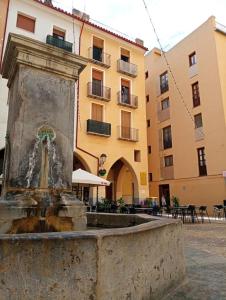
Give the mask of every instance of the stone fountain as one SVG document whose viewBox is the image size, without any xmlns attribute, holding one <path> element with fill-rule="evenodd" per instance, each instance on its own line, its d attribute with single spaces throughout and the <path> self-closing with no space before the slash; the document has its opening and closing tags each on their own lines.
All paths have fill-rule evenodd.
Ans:
<svg viewBox="0 0 226 300">
<path fill-rule="evenodd" d="M 180 221 L 154 217 L 145 215 L 132 215 L 88 213 L 86 217 L 84 205 L 76 199 L 72 192 L 72 175 L 75 84 L 79 74 L 86 65 L 86 59 L 57 48 L 20 35 L 10 34 L 4 57 L 2 72 L 4 78 L 8 78 L 9 96 L 9 110 L 5 153 L 3 194 L 0 203 L 0 300 L 16 299 L 83 300 L 155 300 L 162 299 L 165 294 L 183 280 L 185 273 L 184 263 L 182 226 Z M 102 229 L 86 230 L 86 219 L 89 226 Z"/>
<path fill-rule="evenodd" d="M 81 71 L 85 68 L 87 62 L 85 58 L 67 52 L 57 48 L 20 35 L 10 34 L 4 58 L 2 69 L 3 78 L 8 79 L 9 95 L 8 99 L 9 109 L 5 151 L 3 192 L 0 204 L 0 233 L 9 233 L 37 232 L 54 231 L 77 230 L 85 229 L 86 225 L 85 209 L 82 203 L 76 199 L 72 192 L 72 178 L 75 98 L 75 84 Z"/>
</svg>

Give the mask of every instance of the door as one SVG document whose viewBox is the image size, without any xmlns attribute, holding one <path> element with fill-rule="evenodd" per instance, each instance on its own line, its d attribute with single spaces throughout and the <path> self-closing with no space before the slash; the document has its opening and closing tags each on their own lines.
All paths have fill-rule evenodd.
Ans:
<svg viewBox="0 0 226 300">
<path fill-rule="evenodd" d="M 162 206 L 162 201 L 163 197 L 164 197 L 166 204 L 167 207 L 171 206 L 170 205 L 170 188 L 169 184 L 161 184 L 163 185 L 159 185 L 159 198 L 160 206 Z"/>
<path fill-rule="evenodd" d="M 126 104 L 130 104 L 130 82 L 126 80 L 122 79 L 121 82 L 121 102 Z"/>
<path fill-rule="evenodd" d="M 98 121 L 99 122 L 103 122 L 103 106 L 98 104 L 92 103 L 92 120 Z"/>
<path fill-rule="evenodd" d="M 92 94 L 96 96 L 103 97 L 103 73 L 99 71 L 96 70 L 92 70 Z"/>
<path fill-rule="evenodd" d="M 130 139 L 131 137 L 131 113 L 126 111 L 121 111 L 121 137 L 123 138 Z"/>
</svg>

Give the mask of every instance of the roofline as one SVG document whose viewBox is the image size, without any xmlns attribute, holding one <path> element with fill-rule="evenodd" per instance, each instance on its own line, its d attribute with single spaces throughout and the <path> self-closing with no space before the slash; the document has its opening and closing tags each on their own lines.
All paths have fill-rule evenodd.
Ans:
<svg viewBox="0 0 226 300">
<path fill-rule="evenodd" d="M 86 24 L 91 26 L 102 31 L 120 39 L 133 45 L 138 47 L 146 51 L 148 51 L 148 48 L 145 47 L 136 43 L 111 31 L 95 24 L 89 21 L 85 20 L 62 9 L 54 6 L 53 5 L 49 5 L 45 3 L 40 0 L 33 0 L 33 1 L 51 9 L 66 15 L 79 21 Z"/>
</svg>

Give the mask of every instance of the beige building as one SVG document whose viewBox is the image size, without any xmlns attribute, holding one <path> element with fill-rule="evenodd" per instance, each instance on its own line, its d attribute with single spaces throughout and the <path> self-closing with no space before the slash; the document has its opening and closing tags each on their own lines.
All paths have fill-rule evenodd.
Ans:
<svg viewBox="0 0 226 300">
<path fill-rule="evenodd" d="M 161 51 L 155 48 L 146 55 L 146 89 L 149 165 L 149 183 L 150 195 L 161 198 L 163 193 L 167 200 L 173 196 L 179 197 L 181 204 L 208 205 L 211 212 L 214 204 L 223 204 L 223 200 L 226 199 L 226 162 L 226 28 L 216 22 L 214 17 L 210 17 L 207 21 L 171 49 L 165 53 L 176 81 L 176 86 Z"/>
</svg>

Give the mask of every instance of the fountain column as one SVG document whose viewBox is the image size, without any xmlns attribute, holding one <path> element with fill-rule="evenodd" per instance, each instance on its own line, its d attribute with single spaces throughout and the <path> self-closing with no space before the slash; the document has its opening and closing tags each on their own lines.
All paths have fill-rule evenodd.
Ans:
<svg viewBox="0 0 226 300">
<path fill-rule="evenodd" d="M 35 227 L 40 218 L 44 218 L 53 231 L 62 231 L 71 226 L 72 230 L 84 229 L 85 223 L 85 208 L 74 196 L 72 192 L 72 185 L 74 129 L 75 95 L 75 83 L 78 79 L 80 73 L 85 67 L 87 63 L 86 59 L 58 48 L 21 35 L 10 34 L 8 40 L 2 67 L 2 77 L 8 79 L 9 94 L 8 98 L 9 108 L 6 141 L 4 168 L 3 198 L 0 204 L 0 232 L 15 232 L 28 230 L 23 228 L 25 221 L 32 221 Z M 19 224 L 20 230 L 15 224 Z"/>
</svg>

